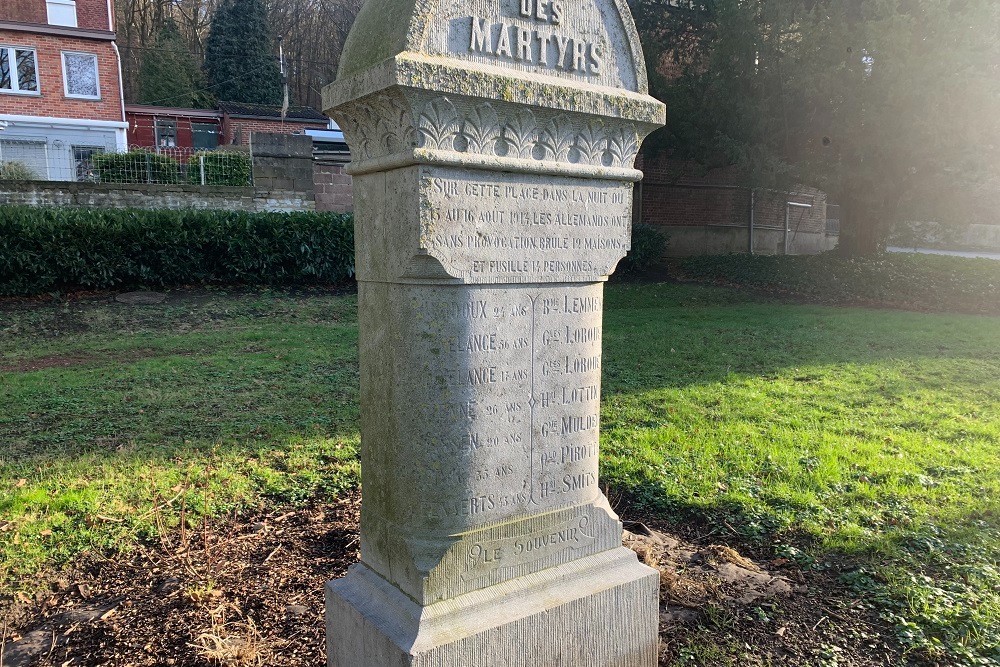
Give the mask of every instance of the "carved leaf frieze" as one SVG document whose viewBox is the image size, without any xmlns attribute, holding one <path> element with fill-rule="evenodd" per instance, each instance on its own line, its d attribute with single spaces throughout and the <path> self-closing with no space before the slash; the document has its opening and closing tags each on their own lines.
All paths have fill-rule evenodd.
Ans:
<svg viewBox="0 0 1000 667">
<path fill-rule="evenodd" d="M 585 126 L 575 139 L 575 146 L 578 152 L 579 162 L 587 164 L 602 164 L 604 154 L 607 141 L 603 126 L 602 124 L 596 121 L 592 121 Z"/>
<path fill-rule="evenodd" d="M 360 156 L 362 154 L 361 147 L 363 132 L 359 124 L 351 114 L 338 114 L 337 119 L 338 124 L 344 134 L 347 141 L 350 146 L 355 148 Z"/>
<path fill-rule="evenodd" d="M 540 138 L 540 143 L 546 151 L 546 157 L 558 162 L 568 162 L 570 152 L 574 144 L 574 129 L 572 124 L 565 115 L 560 114 L 551 120 L 542 131 Z"/>
<path fill-rule="evenodd" d="M 496 153 L 496 146 L 501 130 L 497 113 L 489 103 L 483 103 L 475 108 L 469 116 L 464 120 L 462 133 L 468 142 L 468 152 L 490 155 Z"/>
<path fill-rule="evenodd" d="M 409 110 L 397 97 L 382 95 L 377 98 L 378 108 L 381 113 L 379 118 L 380 130 L 383 136 L 382 144 L 389 155 L 413 147 L 413 128 L 409 116 Z"/>
<path fill-rule="evenodd" d="M 609 140 L 608 150 L 612 157 L 612 165 L 619 167 L 632 167 L 639 148 L 639 139 L 638 134 L 634 126 L 629 125 L 619 129 L 613 133 Z"/>
<path fill-rule="evenodd" d="M 357 141 L 357 149 L 363 159 L 370 159 L 378 156 L 382 153 L 378 149 L 379 142 L 377 140 L 379 130 L 377 113 L 369 104 L 361 103 L 357 105 L 358 114 L 357 131 L 358 138 Z"/>
<path fill-rule="evenodd" d="M 446 96 L 430 101 L 424 108 L 419 119 L 419 131 L 422 137 L 422 147 L 430 149 L 445 150 L 454 150 L 454 140 L 459 131 L 460 126 L 458 113 L 451 101 Z"/>
<path fill-rule="evenodd" d="M 561 113 L 540 122 L 535 113 L 527 108 L 483 102 L 473 107 L 459 107 L 447 97 L 435 97 L 418 107 L 420 113 L 412 113 L 406 101 L 397 96 L 379 95 L 357 103 L 347 118 L 343 112 L 341 126 L 358 158 L 363 161 L 407 151 L 418 145 L 429 150 L 466 153 L 524 160 L 557 162 L 596 166 L 631 167 L 640 146 L 638 131 L 632 123 L 617 127 L 594 118 Z"/>
<path fill-rule="evenodd" d="M 503 131 L 503 141 L 505 145 L 507 156 L 525 159 L 532 159 L 537 140 L 538 133 L 536 120 L 531 110 L 524 108 L 504 124 Z"/>
</svg>

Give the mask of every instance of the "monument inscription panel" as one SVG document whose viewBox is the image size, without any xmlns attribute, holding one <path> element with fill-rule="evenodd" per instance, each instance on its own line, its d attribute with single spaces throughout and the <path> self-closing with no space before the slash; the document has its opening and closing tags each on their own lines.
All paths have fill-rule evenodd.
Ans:
<svg viewBox="0 0 1000 667">
<path fill-rule="evenodd" d="M 556 276 L 563 281 L 579 276 L 608 275 L 630 248 L 632 183 L 603 181 L 581 184 L 569 178 L 554 177 L 546 180 L 510 173 L 490 174 L 443 168 L 440 173 L 421 182 L 421 206 L 426 212 L 421 233 L 421 247 L 429 254 L 439 260 L 449 273 L 472 282 L 542 282 Z"/>
<path fill-rule="evenodd" d="M 442 3 L 435 12 L 426 46 L 428 54 L 444 54 L 474 63 L 524 70 L 553 77 L 568 78 L 595 84 L 620 85 L 629 90 L 636 90 L 634 67 L 629 56 L 613 46 L 628 40 L 627 28 L 616 15 L 608 16 L 601 3 L 587 0 L 474 0 L 466 3 Z"/>
</svg>

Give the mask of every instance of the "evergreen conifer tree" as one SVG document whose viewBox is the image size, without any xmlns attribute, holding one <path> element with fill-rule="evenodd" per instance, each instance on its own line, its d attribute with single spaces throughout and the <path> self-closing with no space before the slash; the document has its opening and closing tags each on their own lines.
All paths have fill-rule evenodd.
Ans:
<svg viewBox="0 0 1000 667">
<path fill-rule="evenodd" d="M 281 104 L 282 91 L 275 39 L 268 22 L 263 0 L 225 0 L 218 9 L 213 19 L 207 42 L 204 69 L 210 88 L 218 100 L 274 105 Z"/>
</svg>

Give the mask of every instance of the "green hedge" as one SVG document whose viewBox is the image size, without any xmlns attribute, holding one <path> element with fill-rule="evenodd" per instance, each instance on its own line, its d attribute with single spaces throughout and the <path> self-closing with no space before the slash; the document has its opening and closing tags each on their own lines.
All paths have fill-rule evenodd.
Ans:
<svg viewBox="0 0 1000 667">
<path fill-rule="evenodd" d="M 760 256 L 736 255 L 687 258 L 679 261 L 679 271 L 685 279 L 748 287 L 769 292 L 797 296 L 816 301 L 841 304 L 875 305 L 920 310 L 1000 314 L 1000 260 L 914 254 L 884 254 L 872 257 L 850 258 L 835 252 L 811 256 Z"/>
<path fill-rule="evenodd" d="M 0 208 L 0 296 L 23 296 L 77 289 L 115 289 L 213 283 L 234 284 L 283 284 L 338 283 L 354 276 L 353 222 L 350 215 L 310 213 L 251 213 L 224 211 L 112 210 L 69 208 L 4 207 Z"/>
<path fill-rule="evenodd" d="M 200 151 L 193 154 L 189 159 L 187 166 L 188 183 L 216 186 L 239 186 L 244 187 L 252 185 L 252 157 L 247 153 L 228 151 L 217 150 L 213 151 Z M 201 159 L 204 158 L 204 184 L 202 180 Z"/>
<path fill-rule="evenodd" d="M 615 275 L 622 276 L 630 276 L 646 274 L 663 267 L 663 256 L 668 244 L 668 238 L 658 227 L 647 224 L 635 224 L 632 230 L 631 249 L 626 257 L 622 260 L 617 268 Z"/>
</svg>

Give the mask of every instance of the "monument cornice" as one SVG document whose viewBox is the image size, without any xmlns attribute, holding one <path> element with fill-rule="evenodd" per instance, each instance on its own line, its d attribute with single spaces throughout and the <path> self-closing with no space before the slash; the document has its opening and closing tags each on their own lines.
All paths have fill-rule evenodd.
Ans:
<svg viewBox="0 0 1000 667">
<path fill-rule="evenodd" d="M 476 170 L 489 171 L 502 171 L 514 173 L 564 176 L 628 182 L 636 182 L 642 179 L 643 172 L 631 168 L 595 166 L 569 163 L 565 164 L 518 158 L 497 157 L 484 161 L 481 155 L 417 148 L 415 149 L 360 162 L 350 162 L 345 171 L 354 176 L 423 164 L 427 165 L 459 167 Z"/>
<path fill-rule="evenodd" d="M 364 71 L 353 74 L 326 87 L 323 92 L 323 107 L 329 109 L 396 87 L 504 101 L 539 108 L 593 115 L 613 119 L 627 120 L 649 126 L 644 134 L 663 125 L 666 120 L 666 105 L 650 96 L 621 89 L 613 89 L 543 75 L 441 57 L 426 56 L 414 53 L 403 53 Z"/>
<path fill-rule="evenodd" d="M 384 69 L 377 85 L 347 91 L 359 96 L 330 110 L 354 147 L 348 172 L 355 176 L 421 164 L 460 167 L 481 171 L 497 170 L 521 174 L 575 177 L 636 183 L 642 174 L 632 167 L 642 141 L 655 125 L 640 119 L 583 112 L 557 105 L 550 107 L 523 104 L 521 96 L 511 95 L 515 102 L 493 90 L 489 97 L 429 87 L 404 86 L 391 82 L 403 79 L 394 73 L 386 76 Z M 656 102 L 651 112 L 663 110 Z"/>
</svg>

